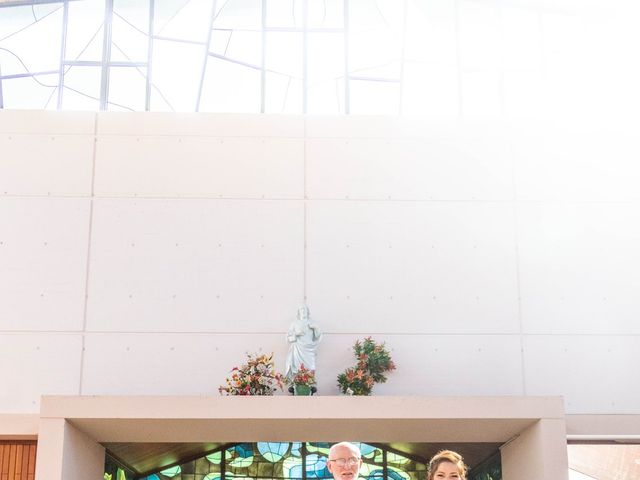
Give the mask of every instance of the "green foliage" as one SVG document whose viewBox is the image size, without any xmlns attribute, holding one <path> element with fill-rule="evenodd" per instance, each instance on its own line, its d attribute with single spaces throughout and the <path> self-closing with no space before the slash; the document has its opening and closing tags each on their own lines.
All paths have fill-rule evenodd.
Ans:
<svg viewBox="0 0 640 480">
<path fill-rule="evenodd" d="M 366 337 L 362 342 L 358 339 L 353 348 L 357 363 L 355 367 L 349 368 L 342 373 L 338 375 L 338 385 L 342 393 L 353 395 L 370 395 L 373 387 L 376 383 L 384 383 L 387 379 L 385 373 L 397 369 L 391 358 L 389 350 L 385 348 L 385 343 L 378 344 L 370 337 Z"/>
</svg>

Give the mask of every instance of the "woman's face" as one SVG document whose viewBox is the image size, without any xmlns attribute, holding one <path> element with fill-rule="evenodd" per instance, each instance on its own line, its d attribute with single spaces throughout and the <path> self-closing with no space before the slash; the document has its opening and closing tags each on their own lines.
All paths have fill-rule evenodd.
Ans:
<svg viewBox="0 0 640 480">
<path fill-rule="evenodd" d="M 448 461 L 444 461 L 439 464 L 432 477 L 433 480 L 444 480 L 455 479 L 464 480 L 459 471 L 456 465 Z"/>
</svg>

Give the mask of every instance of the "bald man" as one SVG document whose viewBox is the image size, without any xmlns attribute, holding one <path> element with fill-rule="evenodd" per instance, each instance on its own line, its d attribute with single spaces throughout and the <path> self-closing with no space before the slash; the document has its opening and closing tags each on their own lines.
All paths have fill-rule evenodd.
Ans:
<svg viewBox="0 0 640 480">
<path fill-rule="evenodd" d="M 353 444 L 349 442 L 340 442 L 330 447 L 327 465 L 328 470 L 332 473 L 334 480 L 357 480 L 362 461 L 359 449 Z"/>
</svg>

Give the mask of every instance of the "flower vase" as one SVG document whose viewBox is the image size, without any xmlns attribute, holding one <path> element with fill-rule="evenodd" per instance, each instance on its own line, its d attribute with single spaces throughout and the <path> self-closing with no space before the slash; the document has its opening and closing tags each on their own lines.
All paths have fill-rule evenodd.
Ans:
<svg viewBox="0 0 640 480">
<path fill-rule="evenodd" d="M 307 385 L 295 385 L 294 391 L 296 396 L 309 396 L 313 393 L 311 391 L 311 387 Z"/>
</svg>

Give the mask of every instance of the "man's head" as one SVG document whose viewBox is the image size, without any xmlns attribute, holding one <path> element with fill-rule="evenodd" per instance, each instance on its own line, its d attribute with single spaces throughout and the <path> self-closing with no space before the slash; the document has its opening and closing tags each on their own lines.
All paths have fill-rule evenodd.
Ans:
<svg viewBox="0 0 640 480">
<path fill-rule="evenodd" d="M 362 463 L 360 452 L 356 446 L 348 442 L 340 442 L 332 446 L 329 451 L 329 456 L 327 464 L 327 468 L 332 474 L 335 480 L 356 480 Z"/>
</svg>

